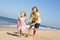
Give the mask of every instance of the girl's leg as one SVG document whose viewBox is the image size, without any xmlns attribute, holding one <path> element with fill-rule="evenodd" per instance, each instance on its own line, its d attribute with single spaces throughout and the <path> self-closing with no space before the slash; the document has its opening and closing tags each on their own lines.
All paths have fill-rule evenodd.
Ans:
<svg viewBox="0 0 60 40">
<path fill-rule="evenodd" d="M 18 24 L 17 27 L 17 33 L 15 34 L 20 33 L 20 30 Z"/>
<path fill-rule="evenodd" d="M 20 32 L 19 37 L 21 37 L 22 33 L 21 29 Z"/>
</svg>

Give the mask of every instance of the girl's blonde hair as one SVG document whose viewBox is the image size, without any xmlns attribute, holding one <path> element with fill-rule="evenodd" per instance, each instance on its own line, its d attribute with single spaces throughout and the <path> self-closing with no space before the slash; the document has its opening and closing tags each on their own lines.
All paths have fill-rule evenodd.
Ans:
<svg viewBox="0 0 60 40">
<path fill-rule="evenodd" d="M 26 16 L 26 12 L 22 11 L 21 13 L 24 13 L 24 16 Z"/>
</svg>

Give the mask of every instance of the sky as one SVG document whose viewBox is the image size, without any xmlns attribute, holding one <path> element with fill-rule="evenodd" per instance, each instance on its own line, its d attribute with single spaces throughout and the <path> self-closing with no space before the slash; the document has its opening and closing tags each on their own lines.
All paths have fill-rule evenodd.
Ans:
<svg viewBox="0 0 60 40">
<path fill-rule="evenodd" d="M 41 20 L 42 21 L 41 24 L 46 25 L 57 27 L 59 27 L 60 29 L 60 0 L 0 0 L 0 16 L 9 17 L 10 18 L 17 19 L 19 16 L 21 11 L 25 11 L 27 15 L 26 17 L 29 18 L 30 14 L 32 12 L 31 8 L 32 10 L 32 7 L 36 6 L 38 9 L 40 14 Z"/>
</svg>

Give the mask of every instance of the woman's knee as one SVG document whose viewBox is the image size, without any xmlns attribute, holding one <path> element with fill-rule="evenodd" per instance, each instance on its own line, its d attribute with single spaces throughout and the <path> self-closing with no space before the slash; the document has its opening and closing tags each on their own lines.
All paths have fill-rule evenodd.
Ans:
<svg viewBox="0 0 60 40">
<path fill-rule="evenodd" d="M 31 25 L 29 29 L 33 27 L 33 25 Z"/>
</svg>

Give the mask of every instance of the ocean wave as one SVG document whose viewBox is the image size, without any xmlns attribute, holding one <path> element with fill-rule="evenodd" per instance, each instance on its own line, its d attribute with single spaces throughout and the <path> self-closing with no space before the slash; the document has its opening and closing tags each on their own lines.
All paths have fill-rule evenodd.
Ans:
<svg viewBox="0 0 60 40">
<path fill-rule="evenodd" d="M 1 26 L 4 27 L 16 27 L 15 23 L 16 24 L 17 24 L 17 20 L 15 19 L 5 17 L 1 16 L 0 17 L 0 24 L 4 24 L 6 25 L 2 25 L 4 26 L 0 25 L 1 28 Z M 60 30 L 60 28 L 52 27 L 52 26 L 40 25 L 39 29 L 53 29 L 56 30 L 54 29 Z M 30 22 L 29 25 L 26 25 L 26 28 L 29 28 L 30 26 Z M 10 24 L 12 25 L 10 25 L 8 24 Z M 9 25 L 7 25 L 6 24 L 7 24 Z"/>
</svg>

